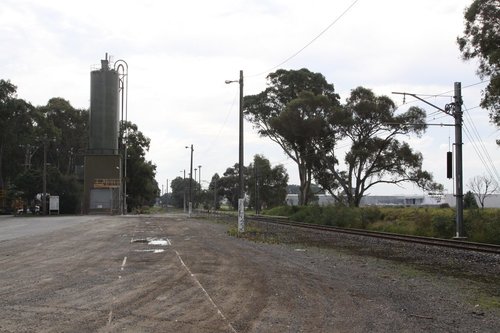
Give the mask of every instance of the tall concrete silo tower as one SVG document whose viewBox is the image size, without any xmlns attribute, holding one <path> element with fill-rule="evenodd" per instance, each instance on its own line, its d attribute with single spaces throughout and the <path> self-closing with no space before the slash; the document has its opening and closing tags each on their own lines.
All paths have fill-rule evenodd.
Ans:
<svg viewBox="0 0 500 333">
<path fill-rule="evenodd" d="M 89 144 L 87 153 L 85 157 L 84 176 L 84 213 L 107 213 L 113 214 L 121 212 L 121 181 L 122 177 L 121 156 L 119 150 L 119 93 L 120 87 L 119 73 L 110 67 L 108 56 L 106 53 L 106 59 L 101 60 L 101 69 L 91 71 L 91 77 L 89 125 Z"/>
<path fill-rule="evenodd" d="M 91 72 L 90 113 L 89 126 L 90 124 L 89 143 L 89 153 L 94 154 L 118 154 L 119 116 L 119 75 L 117 71 L 109 68 L 109 60 L 101 60 L 101 69 L 95 70 Z"/>
</svg>

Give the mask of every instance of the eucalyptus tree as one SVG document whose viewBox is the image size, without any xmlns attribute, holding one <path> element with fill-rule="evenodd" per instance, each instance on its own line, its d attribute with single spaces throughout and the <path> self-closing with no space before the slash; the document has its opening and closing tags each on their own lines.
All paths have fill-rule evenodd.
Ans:
<svg viewBox="0 0 500 333">
<path fill-rule="evenodd" d="M 223 189 L 220 185 L 220 180 L 221 178 L 218 173 L 215 173 L 212 177 L 209 186 L 209 192 L 212 199 L 211 202 L 212 202 L 211 207 L 216 210 L 220 208 L 220 202 L 224 196 Z"/>
<path fill-rule="evenodd" d="M 481 106 L 490 110 L 490 116 L 493 123 L 500 127 L 500 2 L 497 0 L 474 0 L 468 8 L 466 8 L 464 15 L 465 22 L 464 35 L 457 38 L 457 41 L 464 60 L 476 59 L 480 62 L 477 71 L 478 75 L 483 79 L 489 78 L 489 82 L 482 97 Z M 500 146 L 500 140 L 496 141 Z"/>
<path fill-rule="evenodd" d="M 370 90 L 362 87 L 358 87 L 352 91 L 346 103 L 341 110 L 329 118 L 330 132 L 330 141 L 320 142 L 322 154 L 318 155 L 315 161 L 314 174 L 319 184 L 339 201 L 351 206 L 359 206 L 361 199 L 369 189 L 378 184 L 399 184 L 403 182 L 412 182 L 425 189 L 437 191 L 442 190 L 442 185 L 434 183 L 429 172 L 422 170 L 423 157 L 421 153 L 413 151 L 408 143 L 400 141 L 401 136 L 415 135 L 419 136 L 423 134 L 426 128 L 425 121 L 425 111 L 417 107 L 412 107 L 407 111 L 397 115 L 394 102 L 386 96 L 377 96 Z M 340 163 L 342 157 L 338 151 L 340 143 L 348 148 Z"/>
<path fill-rule="evenodd" d="M 66 100 L 62 98 L 51 98 L 46 105 L 37 108 L 43 117 L 39 121 L 42 128 L 39 130 L 38 137 L 48 137 L 51 149 L 49 153 L 53 162 L 62 174 L 67 175 L 74 174 L 76 165 L 83 165 L 83 157 L 88 141 L 88 110 L 80 109 L 76 109 Z"/>
<path fill-rule="evenodd" d="M 170 204 L 177 208 L 183 208 L 186 198 L 186 190 L 189 186 L 189 178 L 177 177 L 176 178 L 172 180 L 170 186 L 172 191 L 171 192 L 171 200 Z"/>
<path fill-rule="evenodd" d="M 227 200 L 233 209 L 238 209 L 239 189 L 239 164 L 235 163 L 233 167 L 228 167 L 221 177 L 217 181 L 217 193 L 223 195 Z M 248 182 L 244 180 L 244 185 L 248 185 Z M 246 172 L 245 167 L 244 169 L 244 176 L 245 178 Z"/>
<path fill-rule="evenodd" d="M 281 164 L 272 167 L 270 162 L 265 156 L 257 154 L 247 168 L 247 184 L 249 199 L 249 206 L 254 208 L 258 211 L 260 211 L 262 207 L 269 208 L 285 204 L 287 192 L 287 185 L 289 177 L 283 165 Z"/>
<path fill-rule="evenodd" d="M 246 96 L 244 100 L 244 112 L 247 119 L 252 123 L 260 135 L 267 137 L 280 146 L 288 157 L 292 159 L 297 165 L 299 174 L 300 184 L 299 204 L 304 205 L 308 204 L 311 182 L 313 177 L 312 173 L 315 157 L 322 152 L 317 150 L 317 142 L 326 140 L 328 126 L 325 121 L 334 110 L 339 107 L 339 96 L 335 93 L 333 85 L 327 82 L 324 76 L 319 73 L 314 73 L 305 68 L 298 70 L 287 70 L 281 69 L 268 75 L 268 87 L 259 94 Z"/>
<path fill-rule="evenodd" d="M 9 81 L 0 79 L 0 189 L 5 189 L 7 181 L 14 179 L 25 163 L 25 158 L 23 147 L 27 146 L 30 142 L 31 135 L 36 124 L 33 120 L 34 109 L 32 105 L 21 99 L 16 96 L 17 87 Z"/>
<path fill-rule="evenodd" d="M 134 123 L 128 121 L 121 125 L 120 131 L 127 131 L 127 176 L 126 180 L 127 186 L 127 205 L 129 209 L 139 208 L 144 205 L 152 205 L 156 197 L 160 195 L 157 181 L 155 180 L 156 170 L 156 165 L 146 159 L 146 154 L 150 146 L 150 139 L 143 134 Z"/>
</svg>

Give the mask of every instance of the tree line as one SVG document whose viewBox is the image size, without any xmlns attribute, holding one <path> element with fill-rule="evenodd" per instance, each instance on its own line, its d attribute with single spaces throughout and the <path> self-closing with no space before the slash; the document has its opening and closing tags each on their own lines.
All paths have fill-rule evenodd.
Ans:
<svg viewBox="0 0 500 333">
<path fill-rule="evenodd" d="M 171 181 L 171 187 L 172 191 L 169 196 L 165 195 L 161 198 L 163 202 L 167 201 L 168 204 L 178 208 L 183 208 L 189 202 L 189 190 L 191 181 L 191 191 L 192 201 L 195 208 L 212 209 L 219 209 L 222 202 L 226 202 L 230 208 L 237 209 L 239 194 L 238 188 L 239 184 L 239 166 L 236 162 L 234 166 L 228 167 L 221 177 L 218 173 L 213 175 L 207 189 L 202 189 L 201 183 L 189 178 L 178 177 Z M 247 207 L 259 211 L 264 208 L 269 208 L 286 204 L 287 186 L 289 177 L 283 165 L 272 166 L 269 160 L 264 155 L 255 155 L 252 162 L 243 168 L 243 175 L 245 190 L 247 197 Z"/>
<path fill-rule="evenodd" d="M 16 96 L 17 88 L 11 81 L 0 79 L 0 210 L 9 211 L 15 202 L 22 202 L 25 207 L 34 206 L 37 194 L 42 193 L 42 173 L 44 161 L 44 148 L 46 149 L 47 193 L 60 196 L 60 213 L 79 213 L 81 209 L 81 202 L 83 190 L 83 165 L 88 142 L 89 111 L 85 109 L 76 109 L 64 98 L 51 98 L 46 105 L 36 107 Z M 156 166 L 144 158 L 151 141 L 132 122 L 120 123 L 120 131 L 128 130 L 127 204 L 130 209 L 154 203 L 159 189 L 155 180 Z"/>
</svg>

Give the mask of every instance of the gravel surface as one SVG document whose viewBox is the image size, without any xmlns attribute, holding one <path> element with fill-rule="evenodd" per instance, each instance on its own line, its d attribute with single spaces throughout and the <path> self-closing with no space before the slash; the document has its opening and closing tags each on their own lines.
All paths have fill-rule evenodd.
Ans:
<svg viewBox="0 0 500 333">
<path fill-rule="evenodd" d="M 487 282 L 500 286 L 500 256 L 492 254 L 442 247 L 388 240 L 379 238 L 339 233 L 330 233 L 263 222 L 257 222 L 251 221 L 249 225 L 259 231 L 252 236 L 261 241 L 271 240 L 275 242 L 287 244 L 303 244 L 307 246 L 345 250 L 353 254 L 378 258 L 408 264 L 418 269 L 456 277 L 462 277 L 481 282 Z M 496 296 L 500 296 L 500 288 L 496 292 Z"/>
<path fill-rule="evenodd" d="M 104 217 L 58 230 L 0 241 L 0 332 L 308 332 L 498 332 L 500 321 L 498 258 L 463 254 L 455 255 L 453 251 L 386 243 L 346 235 L 334 236 L 316 232 L 306 232 L 264 225 L 254 225 L 244 239 L 229 235 L 235 224 L 203 219 L 189 219 L 182 215 Z"/>
</svg>

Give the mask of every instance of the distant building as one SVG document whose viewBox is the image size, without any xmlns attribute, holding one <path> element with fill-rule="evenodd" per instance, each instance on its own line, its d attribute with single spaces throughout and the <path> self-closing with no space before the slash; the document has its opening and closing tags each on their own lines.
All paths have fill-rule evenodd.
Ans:
<svg viewBox="0 0 500 333">
<path fill-rule="evenodd" d="M 438 206 L 442 204 L 448 204 L 452 207 L 454 207 L 456 202 L 455 197 L 451 194 L 444 195 L 372 195 L 366 196 L 361 199 L 360 206 L 425 206 Z M 500 194 L 494 194 L 486 198 L 485 203 L 485 208 L 500 208 Z M 319 194 L 321 195 L 316 195 L 318 199 L 318 205 L 325 206 L 335 204 L 335 200 L 331 195 Z M 286 198 L 286 204 L 292 206 L 298 205 L 298 194 L 288 194 Z M 476 194 L 476 200 L 479 202 Z"/>
<path fill-rule="evenodd" d="M 500 194 L 492 194 L 485 199 L 484 206 L 486 208 L 500 208 Z M 452 194 L 447 194 L 443 197 L 445 197 L 445 202 L 449 204 L 452 208 L 456 206 L 456 199 L 454 195 Z M 478 204 L 481 208 L 480 203 L 477 194 L 475 194 L 476 201 Z"/>
<path fill-rule="evenodd" d="M 366 196 L 362 198 L 360 206 L 437 206 L 444 203 L 444 196 L 437 196 L 415 195 L 389 195 L 387 196 Z"/>
</svg>

